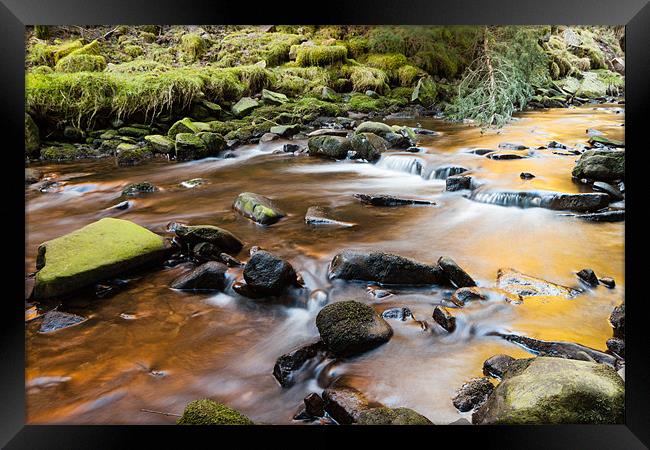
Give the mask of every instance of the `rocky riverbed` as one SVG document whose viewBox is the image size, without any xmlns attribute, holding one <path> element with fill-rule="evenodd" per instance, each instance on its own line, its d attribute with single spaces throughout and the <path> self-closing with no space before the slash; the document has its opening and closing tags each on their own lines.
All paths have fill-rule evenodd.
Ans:
<svg viewBox="0 0 650 450">
<path fill-rule="evenodd" d="M 306 130 L 294 135 L 283 129 L 256 144 L 219 146 L 215 156 L 182 163 L 156 157 L 134 166 L 119 165 L 114 157 L 30 166 L 27 176 L 26 309 L 28 422 L 33 423 L 173 423 L 185 412 L 179 423 L 405 423 L 620 422 L 622 415 L 624 356 L 624 104 L 588 104 L 584 106 L 526 112 L 498 132 L 430 118 L 391 118 L 379 123 L 359 118 L 326 131 Z M 564 387 L 587 401 L 574 405 L 552 396 Z M 176 151 L 191 149 L 197 131 L 174 143 Z M 544 380 L 533 399 L 524 391 L 535 380 Z M 519 402 L 503 405 L 509 392 L 518 393 Z M 556 406 L 554 414 L 539 415 L 550 403 Z M 220 403 L 200 402 L 185 406 L 204 397 Z"/>
</svg>

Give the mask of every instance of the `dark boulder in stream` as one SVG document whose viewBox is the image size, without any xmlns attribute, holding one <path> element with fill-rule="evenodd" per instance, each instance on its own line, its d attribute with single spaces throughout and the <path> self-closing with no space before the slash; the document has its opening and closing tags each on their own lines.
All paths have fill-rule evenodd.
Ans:
<svg viewBox="0 0 650 450">
<path fill-rule="evenodd" d="M 345 425 L 358 422 L 359 417 L 364 410 L 370 409 L 371 404 L 364 394 L 354 388 L 341 386 L 343 387 L 330 387 L 324 390 L 322 396 L 325 405 L 324 409 L 338 424 Z"/>
<path fill-rule="evenodd" d="M 466 412 L 479 407 L 486 401 L 488 397 L 494 390 L 494 386 L 487 377 L 473 379 L 463 384 L 458 390 L 452 401 L 455 408 L 462 412 Z"/>
<path fill-rule="evenodd" d="M 387 150 L 388 144 L 384 139 L 372 133 L 360 133 L 352 136 L 350 142 L 352 149 L 355 153 L 352 159 L 363 159 L 369 161 L 375 161 L 380 158 L 381 154 Z"/>
<path fill-rule="evenodd" d="M 233 206 L 234 210 L 243 216 L 263 225 L 270 225 L 278 221 L 286 215 L 278 208 L 271 199 L 258 194 L 248 192 L 240 193 L 235 200 Z"/>
<path fill-rule="evenodd" d="M 577 276 L 581 281 L 585 283 L 589 286 L 594 287 L 598 286 L 599 283 L 598 278 L 593 270 L 588 268 L 585 268 L 577 272 Z"/>
<path fill-rule="evenodd" d="M 624 418 L 624 382 L 614 369 L 605 365 L 587 361 L 580 361 L 548 357 L 539 357 L 530 359 L 518 360 L 508 367 L 503 380 L 490 395 L 487 401 L 473 414 L 472 421 L 475 424 L 612 424 L 622 423 Z"/>
<path fill-rule="evenodd" d="M 478 202 L 502 206 L 526 208 L 537 207 L 554 210 L 565 210 L 579 212 L 589 212 L 596 211 L 609 205 L 609 195 L 602 193 L 562 193 L 539 191 L 521 191 L 495 190 L 484 189 L 472 191 L 467 198 Z"/>
<path fill-rule="evenodd" d="M 352 300 L 333 303 L 325 306 L 318 314 L 316 318 L 316 325 L 323 341 L 329 351 L 338 357 L 352 356 L 372 349 L 388 341 L 393 336 L 393 331 L 389 324 L 368 305 Z"/>
<path fill-rule="evenodd" d="M 452 259 L 446 256 L 442 256 L 438 259 L 437 263 L 447 277 L 455 286 L 459 288 L 476 286 L 476 283 L 468 273 L 463 269 Z"/>
<path fill-rule="evenodd" d="M 298 286 L 297 275 L 290 263 L 264 250 L 258 250 L 253 254 L 244 267 L 243 276 L 246 283 L 247 290 L 251 292 L 257 297 L 278 296 L 291 286 Z"/>
<path fill-rule="evenodd" d="M 446 178 L 446 191 L 472 190 L 472 177 L 467 175 L 454 175 Z"/>
<path fill-rule="evenodd" d="M 456 290 L 451 296 L 450 301 L 459 307 L 463 307 L 467 302 L 477 300 L 487 300 L 488 296 L 479 288 L 475 287 L 464 287 Z"/>
<path fill-rule="evenodd" d="M 296 373 L 309 361 L 319 356 L 325 357 L 326 348 L 322 341 L 317 342 L 303 346 L 279 357 L 276 362 L 273 371 L 273 375 L 282 387 L 291 387 L 296 381 Z"/>
<path fill-rule="evenodd" d="M 326 135 L 321 135 L 310 138 L 308 142 L 309 155 L 341 160 L 342 159 L 346 159 L 349 151 L 352 151 L 351 141 L 345 137 Z"/>
<path fill-rule="evenodd" d="M 376 194 L 367 194 L 357 193 L 352 195 L 362 203 L 374 206 L 388 207 L 408 205 L 435 205 L 435 202 L 424 200 L 400 198 L 388 195 Z"/>
<path fill-rule="evenodd" d="M 607 340 L 606 344 L 608 351 L 622 358 L 625 358 L 625 341 L 621 338 L 615 337 Z"/>
<path fill-rule="evenodd" d="M 191 248 L 200 243 L 211 243 L 223 252 L 236 254 L 240 252 L 244 243 L 233 234 L 227 230 L 211 225 L 194 225 L 172 224 L 170 226 L 181 241 L 182 243 L 186 244 Z"/>
<path fill-rule="evenodd" d="M 336 279 L 370 281 L 385 284 L 422 285 L 437 284 L 449 284 L 449 281 L 440 267 L 436 265 L 427 265 L 398 255 L 381 252 L 366 252 L 350 250 L 345 250 L 335 256 L 330 263 L 329 272 L 329 279 Z"/>
<path fill-rule="evenodd" d="M 495 378 L 502 379 L 504 375 L 509 366 L 515 361 L 515 358 L 508 355 L 503 354 L 499 354 L 491 357 L 484 361 L 483 366 L 483 372 L 486 376 L 490 376 Z"/>
<path fill-rule="evenodd" d="M 623 179 L 625 174 L 625 151 L 613 150 L 588 150 L 583 153 L 577 163 L 572 172 L 572 176 L 579 179 L 584 178 L 602 181 L 611 181 Z"/>
<path fill-rule="evenodd" d="M 445 308 L 441 306 L 435 306 L 432 316 L 435 322 L 448 332 L 451 333 L 456 330 L 456 318 Z"/>
<path fill-rule="evenodd" d="M 609 321 L 613 328 L 614 337 L 623 338 L 625 337 L 625 303 L 615 307 L 612 312 L 609 318 Z"/>
<path fill-rule="evenodd" d="M 214 261 L 209 261 L 182 275 L 174 280 L 171 284 L 172 289 L 187 290 L 216 290 L 221 291 L 225 289 L 226 285 L 226 278 L 227 266 L 222 263 Z"/>
</svg>

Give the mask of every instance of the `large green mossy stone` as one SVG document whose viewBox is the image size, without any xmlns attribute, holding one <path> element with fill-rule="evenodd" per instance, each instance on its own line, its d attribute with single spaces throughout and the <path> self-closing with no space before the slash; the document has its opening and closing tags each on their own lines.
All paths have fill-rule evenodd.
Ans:
<svg viewBox="0 0 650 450">
<path fill-rule="evenodd" d="M 233 208 L 242 215 L 258 223 L 265 225 L 270 225 L 276 222 L 286 215 L 286 214 L 277 208 L 272 200 L 258 194 L 247 192 L 243 192 L 234 201 Z"/>
<path fill-rule="evenodd" d="M 37 260 L 37 269 L 40 269 L 36 275 L 34 291 L 34 299 L 42 299 L 67 294 L 84 287 L 162 258 L 166 254 L 167 247 L 162 237 L 130 221 L 112 218 L 105 218 L 68 234 L 39 245 Z"/>
<path fill-rule="evenodd" d="M 181 417 L 178 419 L 177 424 L 182 425 L 254 425 L 251 419 L 237 411 L 227 406 L 208 399 L 202 399 L 190 402 L 186 407 Z"/>
<path fill-rule="evenodd" d="M 241 117 L 245 116 L 251 112 L 260 105 L 258 101 L 252 98 L 248 97 L 242 97 L 238 102 L 233 105 L 231 110 L 233 114 L 237 117 Z"/>
</svg>

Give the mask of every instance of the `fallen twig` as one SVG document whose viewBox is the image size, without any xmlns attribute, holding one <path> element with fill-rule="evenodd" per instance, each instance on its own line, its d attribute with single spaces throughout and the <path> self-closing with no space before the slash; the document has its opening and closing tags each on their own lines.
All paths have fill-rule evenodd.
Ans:
<svg viewBox="0 0 650 450">
<path fill-rule="evenodd" d="M 183 415 L 179 414 L 171 413 L 158 411 L 146 409 L 142 409 L 139 411 L 144 412 L 156 414 L 167 416 L 171 416 L 180 417 Z"/>
</svg>

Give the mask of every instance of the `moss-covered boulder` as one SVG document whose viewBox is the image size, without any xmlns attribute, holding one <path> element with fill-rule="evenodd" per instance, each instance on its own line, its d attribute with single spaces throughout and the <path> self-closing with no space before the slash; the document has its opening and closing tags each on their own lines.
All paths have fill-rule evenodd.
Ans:
<svg viewBox="0 0 650 450">
<path fill-rule="evenodd" d="M 352 149 L 355 152 L 354 159 L 364 159 L 371 162 L 379 159 L 382 153 L 387 150 L 388 144 L 384 139 L 372 133 L 360 133 L 352 136 L 350 142 Z"/>
<path fill-rule="evenodd" d="M 122 136 L 126 136 L 136 138 L 142 138 L 150 133 L 151 131 L 149 127 L 141 125 L 137 126 L 133 125 L 131 126 L 124 126 L 119 128 L 118 134 Z"/>
<path fill-rule="evenodd" d="M 246 416 L 235 410 L 227 406 L 208 399 L 203 399 L 190 402 L 186 407 L 181 417 L 178 419 L 177 424 L 182 425 L 254 425 L 253 421 Z"/>
<path fill-rule="evenodd" d="M 136 165 L 152 157 L 152 154 L 147 147 L 141 147 L 135 144 L 125 143 L 120 143 L 117 147 L 117 161 L 119 166 L 129 166 Z"/>
<path fill-rule="evenodd" d="M 33 158 L 37 158 L 39 154 L 40 143 L 39 130 L 36 124 L 32 118 L 29 114 L 25 113 L 25 153 L 27 157 Z"/>
<path fill-rule="evenodd" d="M 148 135 L 143 138 L 149 145 L 154 153 L 168 154 L 172 153 L 175 148 L 175 142 L 167 137 L 160 135 Z"/>
<path fill-rule="evenodd" d="M 73 53 L 59 60 L 55 66 L 55 71 L 65 73 L 88 72 L 102 72 L 107 66 L 106 60 L 102 55 L 79 54 Z"/>
<path fill-rule="evenodd" d="M 590 137 L 589 141 L 588 141 L 590 145 L 598 147 L 603 147 L 601 146 L 609 147 L 624 148 L 626 144 L 622 141 L 618 140 L 599 135 L 595 135 Z"/>
<path fill-rule="evenodd" d="M 234 202 L 233 206 L 234 210 L 243 216 L 263 225 L 270 225 L 277 222 L 286 215 L 274 203 L 271 199 L 258 194 L 245 192 L 238 195 Z"/>
<path fill-rule="evenodd" d="M 175 153 L 176 159 L 180 161 L 187 160 L 194 160 L 219 155 L 217 154 L 226 148 L 226 140 L 219 134 L 211 132 L 200 132 L 195 134 L 191 133 L 178 133 L 175 138 Z"/>
<path fill-rule="evenodd" d="M 625 151 L 614 150 L 588 150 L 583 153 L 577 163 L 572 172 L 573 177 L 578 178 L 585 178 L 602 181 L 611 181 L 623 179 L 625 174 Z"/>
<path fill-rule="evenodd" d="M 97 282 L 161 259 L 167 252 L 167 247 L 162 237 L 130 221 L 112 218 L 104 218 L 71 233 L 39 245 L 36 264 L 37 270 L 33 295 L 35 299 L 43 299 L 67 294 Z"/>
<path fill-rule="evenodd" d="M 243 97 L 237 102 L 232 106 L 231 111 L 236 117 L 243 117 L 247 115 L 255 109 L 260 106 L 258 101 L 250 97 Z"/>
<path fill-rule="evenodd" d="M 280 125 L 274 126 L 270 128 L 270 133 L 273 133 L 279 136 L 286 137 L 290 137 L 296 134 L 300 131 L 300 125 L 296 124 L 291 125 Z"/>
<path fill-rule="evenodd" d="M 329 351 L 338 356 L 349 356 L 358 354 L 374 348 L 388 341 L 393 336 L 393 331 L 389 324 L 380 316 L 376 313 L 372 307 L 359 302 L 350 300 L 338 302 L 326 306 L 317 314 L 316 325 L 322 339 Z"/>
<path fill-rule="evenodd" d="M 234 254 L 239 253 L 244 245 L 242 241 L 229 231 L 212 225 L 182 225 L 178 224 L 173 228 L 176 234 L 182 243 L 186 244 L 191 248 L 200 243 L 207 242 L 213 244 L 223 252 Z"/>
<path fill-rule="evenodd" d="M 394 126 L 392 127 L 384 123 L 368 121 L 360 124 L 355 130 L 355 134 L 366 133 L 372 133 L 378 135 L 388 142 L 390 147 L 405 148 L 415 145 L 416 138 L 413 130 L 408 127 Z"/>
<path fill-rule="evenodd" d="M 362 425 L 434 425 L 430 420 L 413 410 L 408 408 L 394 408 L 380 407 L 378 408 L 372 408 L 361 411 L 357 420 L 357 424 Z"/>
<path fill-rule="evenodd" d="M 324 135 L 309 138 L 308 145 L 309 155 L 323 157 L 333 159 L 345 159 L 352 148 L 350 140 L 344 137 Z"/>
<path fill-rule="evenodd" d="M 549 357 L 538 357 L 532 359 L 515 361 L 508 366 L 503 380 L 489 397 L 486 403 L 477 410 L 472 419 L 474 424 L 618 424 L 624 421 L 624 382 L 614 369 L 606 365 L 592 362 Z"/>
<path fill-rule="evenodd" d="M 288 97 L 284 94 L 275 92 L 265 89 L 263 89 L 261 94 L 261 98 L 264 103 L 272 105 L 280 105 L 285 103 L 289 101 Z"/>
<path fill-rule="evenodd" d="M 200 122 L 195 122 L 190 119 L 186 117 L 176 122 L 172 125 L 168 131 L 168 137 L 173 139 L 177 134 L 182 133 L 197 133 L 203 131 L 211 131 L 210 125 L 208 123 Z"/>
<path fill-rule="evenodd" d="M 71 160 L 85 156 L 84 152 L 79 148 L 72 144 L 66 143 L 57 144 L 42 148 L 40 154 L 42 160 L 51 161 L 62 161 Z"/>
<path fill-rule="evenodd" d="M 377 122 L 367 121 L 362 123 L 355 129 L 355 133 L 372 133 L 381 136 L 385 135 L 385 134 L 393 132 L 393 129 L 388 125 L 381 122 Z"/>
</svg>

